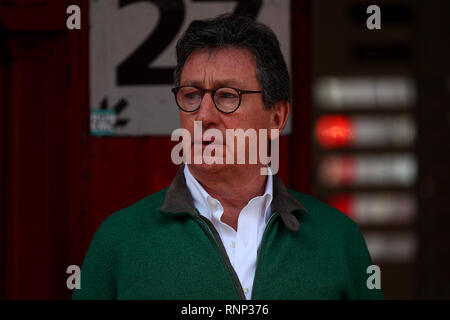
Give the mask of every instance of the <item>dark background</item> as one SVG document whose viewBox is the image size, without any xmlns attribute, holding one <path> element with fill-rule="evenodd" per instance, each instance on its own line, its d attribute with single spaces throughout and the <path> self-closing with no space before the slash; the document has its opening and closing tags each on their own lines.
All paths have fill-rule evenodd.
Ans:
<svg viewBox="0 0 450 320">
<path fill-rule="evenodd" d="M 70 265 L 80 265 L 94 233 L 105 217 L 151 193 L 169 185 L 177 169 L 170 159 L 171 142 L 169 137 L 92 137 L 89 131 L 89 49 L 88 0 L 0 0 L 0 299 L 68 299 L 72 293 L 66 286 L 66 268 Z M 414 194 L 418 209 L 413 221 L 405 225 L 361 226 L 363 232 L 375 230 L 382 233 L 411 232 L 418 241 L 413 259 L 401 263 L 375 262 L 381 266 L 383 288 L 387 299 L 450 299 L 450 210 L 448 205 L 450 177 L 449 45 L 449 1 L 332 1 L 292 0 L 291 5 L 291 65 L 294 105 L 292 134 L 282 137 L 280 149 L 280 176 L 289 187 L 325 200 L 329 192 L 317 180 L 314 162 L 325 152 L 314 142 L 313 133 L 315 121 L 320 115 L 313 102 L 312 89 L 315 79 L 328 72 L 338 75 L 408 73 L 417 83 L 417 102 L 409 112 L 413 116 L 417 130 L 417 137 L 411 151 L 418 161 L 417 181 L 407 191 Z M 367 33 L 364 8 L 370 4 L 379 4 L 382 11 L 382 34 Z M 82 13 L 82 29 L 70 31 L 66 28 L 66 7 L 72 4 L 80 5 Z M 390 38 L 395 27 L 400 36 Z M 343 150 L 351 154 L 356 150 Z"/>
</svg>

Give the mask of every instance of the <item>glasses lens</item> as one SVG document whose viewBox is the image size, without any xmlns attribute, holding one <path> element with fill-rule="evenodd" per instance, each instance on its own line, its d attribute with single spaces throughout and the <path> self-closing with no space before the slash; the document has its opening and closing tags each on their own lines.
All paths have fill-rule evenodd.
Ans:
<svg viewBox="0 0 450 320">
<path fill-rule="evenodd" d="M 214 99 L 216 104 L 218 108 L 224 112 L 231 112 L 235 110 L 238 106 L 239 104 L 239 94 L 235 89 L 231 88 L 222 88 L 215 92 Z"/>
<path fill-rule="evenodd" d="M 198 108 L 201 103 L 202 97 L 202 92 L 198 89 L 194 87 L 183 87 L 178 90 L 177 95 L 177 100 L 181 108 L 187 111 L 192 111 Z"/>
</svg>

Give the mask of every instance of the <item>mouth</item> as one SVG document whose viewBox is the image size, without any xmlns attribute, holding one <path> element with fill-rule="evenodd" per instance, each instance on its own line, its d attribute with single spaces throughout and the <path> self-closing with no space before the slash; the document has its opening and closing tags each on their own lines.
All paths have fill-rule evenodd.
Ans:
<svg viewBox="0 0 450 320">
<path fill-rule="evenodd" d="M 214 144 L 215 138 L 213 135 L 210 139 L 211 140 L 207 140 L 203 138 L 200 140 L 196 140 L 192 143 L 195 145 L 203 145 L 201 146 L 205 147 L 209 145 Z"/>
<path fill-rule="evenodd" d="M 218 143 L 214 143 L 215 139 L 215 138 L 213 135 L 209 141 L 205 140 L 202 141 L 202 145 L 204 146 L 217 144 Z"/>
</svg>

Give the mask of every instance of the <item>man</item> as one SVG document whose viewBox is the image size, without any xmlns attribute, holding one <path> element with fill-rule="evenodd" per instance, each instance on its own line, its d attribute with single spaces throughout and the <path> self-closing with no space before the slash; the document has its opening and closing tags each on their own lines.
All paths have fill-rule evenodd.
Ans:
<svg viewBox="0 0 450 320">
<path fill-rule="evenodd" d="M 340 212 L 306 195 L 287 189 L 278 176 L 261 174 L 267 166 L 265 162 L 237 161 L 239 151 L 237 135 L 230 139 L 211 138 L 204 134 L 189 143 L 183 154 L 186 164 L 181 166 L 171 186 L 107 218 L 96 233 L 84 261 L 81 273 L 81 289 L 74 292 L 75 299 L 373 299 L 384 298 L 381 290 L 367 288 L 367 267 L 372 264 L 366 245 L 356 224 Z M 177 65 L 175 73 L 175 99 L 180 111 L 181 127 L 193 138 L 197 129 L 206 132 L 213 129 L 224 136 L 228 130 L 267 130 L 268 136 L 258 135 L 258 150 L 265 144 L 275 143 L 277 135 L 284 127 L 290 111 L 290 89 L 288 72 L 275 35 L 269 28 L 248 18 L 223 14 L 211 20 L 193 21 L 177 45 Z M 249 160 L 256 149 L 244 143 L 245 160 Z M 202 161 L 195 161 L 195 150 L 202 150 Z M 215 152 L 204 152 L 211 147 Z M 213 156 L 215 161 L 206 161 Z"/>
</svg>

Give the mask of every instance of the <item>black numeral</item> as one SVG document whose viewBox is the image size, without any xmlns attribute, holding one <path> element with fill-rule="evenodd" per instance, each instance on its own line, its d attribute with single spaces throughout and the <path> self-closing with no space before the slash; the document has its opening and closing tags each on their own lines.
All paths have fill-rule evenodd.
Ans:
<svg viewBox="0 0 450 320">
<path fill-rule="evenodd" d="M 158 7 L 160 15 L 159 21 L 156 27 L 153 31 L 136 50 L 132 53 L 117 67 L 116 80 L 118 86 L 133 85 L 160 84 L 169 84 L 173 83 L 173 77 L 174 67 L 153 67 L 149 65 L 163 52 L 175 37 L 179 31 L 183 23 L 185 16 L 185 8 L 182 0 L 120 0 L 119 7 L 122 8 L 128 5 L 142 1 L 154 3 Z M 250 16 L 256 18 L 262 6 L 262 0 L 228 0 L 238 3 L 233 13 Z M 194 2 L 214 2 L 219 0 L 191 0 Z M 222 2 L 227 0 L 220 0 Z"/>
<path fill-rule="evenodd" d="M 164 84 L 172 83 L 174 68 L 148 67 L 164 50 L 174 38 L 183 24 L 185 13 L 184 5 L 182 0 L 120 0 L 120 8 L 135 3 L 142 1 L 151 2 L 158 6 L 160 14 L 159 22 L 154 30 L 140 46 L 124 61 L 117 67 L 117 83 L 119 86 L 126 85 Z"/>
</svg>

